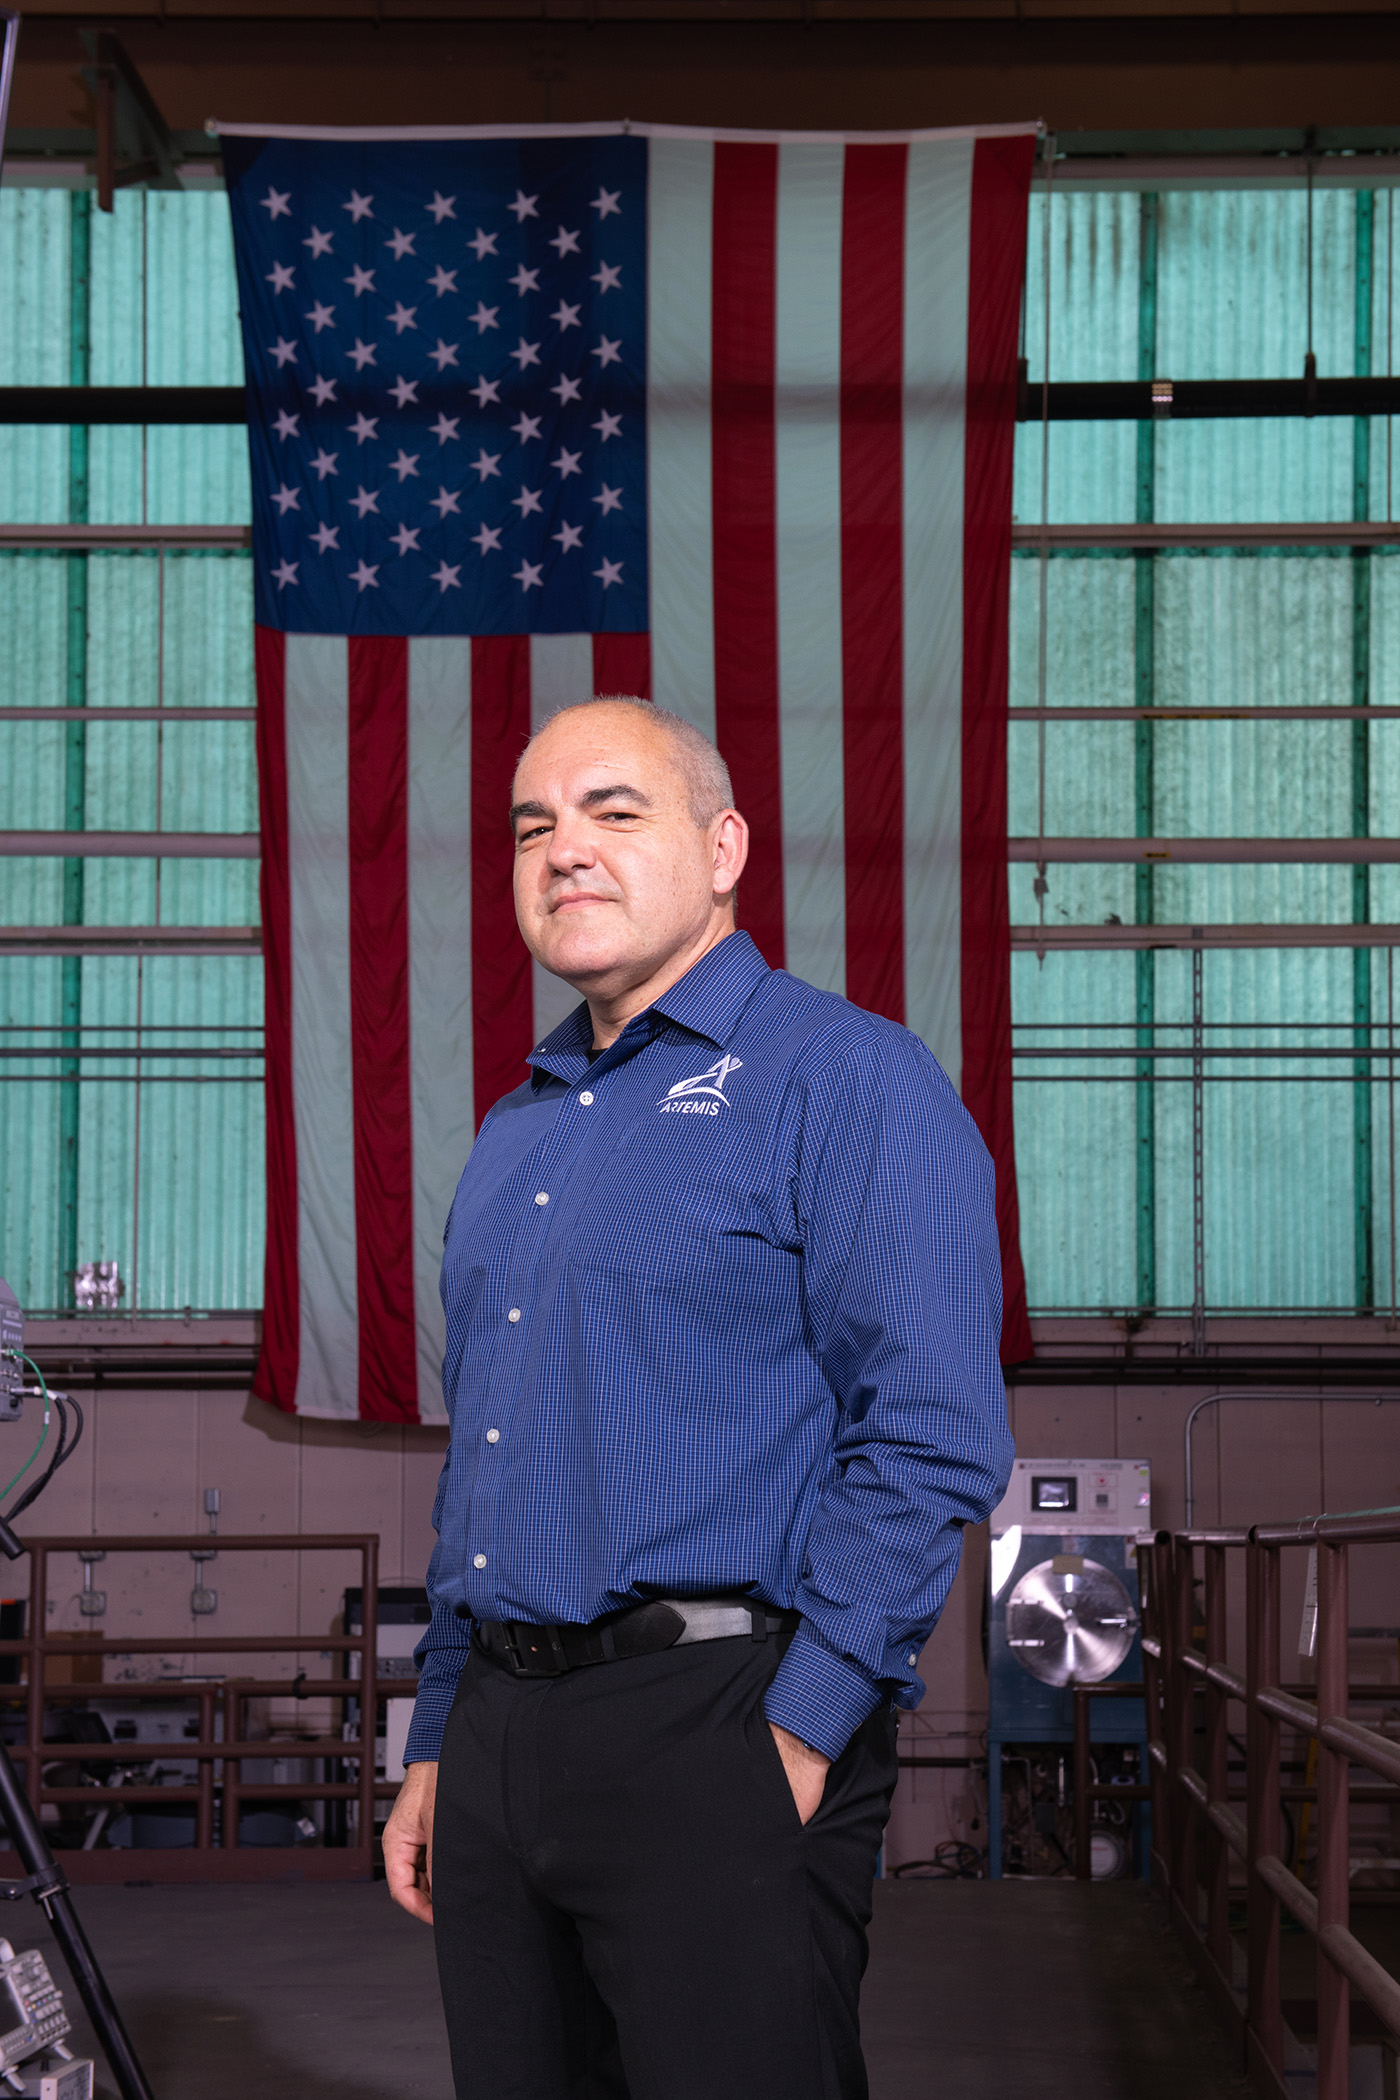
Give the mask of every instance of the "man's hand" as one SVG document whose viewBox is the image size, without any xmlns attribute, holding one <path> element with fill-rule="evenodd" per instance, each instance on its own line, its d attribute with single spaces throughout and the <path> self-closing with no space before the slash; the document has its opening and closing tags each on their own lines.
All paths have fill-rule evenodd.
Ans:
<svg viewBox="0 0 1400 2100">
<path fill-rule="evenodd" d="M 416 1918 L 431 1925 L 433 1914 L 431 1889 L 433 1824 L 437 1773 L 437 1762 L 411 1763 L 384 1830 L 383 1849 L 389 1893 L 395 1902 Z"/>
<path fill-rule="evenodd" d="M 785 1728 L 770 1722 L 769 1726 L 777 1746 L 802 1824 L 806 1825 L 820 1806 L 831 1760 L 807 1745 Z M 387 1860 L 388 1834 L 386 1829 L 385 1847 Z"/>
</svg>

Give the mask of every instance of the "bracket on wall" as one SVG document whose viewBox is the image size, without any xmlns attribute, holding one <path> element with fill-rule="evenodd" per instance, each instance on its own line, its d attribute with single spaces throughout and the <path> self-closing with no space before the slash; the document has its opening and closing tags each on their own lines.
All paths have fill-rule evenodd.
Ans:
<svg viewBox="0 0 1400 2100">
<path fill-rule="evenodd" d="M 182 188 L 176 170 L 176 145 L 156 103 L 116 34 L 105 30 L 79 32 L 92 64 L 81 69 L 82 77 L 94 95 L 96 110 L 96 153 L 97 199 L 100 210 L 113 211 L 115 189 L 137 183 L 171 191 Z"/>
</svg>

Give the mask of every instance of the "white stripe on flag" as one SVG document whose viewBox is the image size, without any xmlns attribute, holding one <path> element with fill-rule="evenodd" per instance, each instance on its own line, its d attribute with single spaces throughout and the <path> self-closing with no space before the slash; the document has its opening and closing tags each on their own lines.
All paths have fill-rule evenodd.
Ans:
<svg viewBox="0 0 1400 2100">
<path fill-rule="evenodd" d="M 419 1410 L 422 1421 L 444 1420 L 441 1375 L 445 1336 L 439 1286 L 444 1225 L 458 1179 L 471 1149 L 474 1133 L 471 978 L 471 641 L 466 638 L 416 638 L 409 642 L 408 711 L 409 971 L 413 1160 L 414 1278 Z"/>
<path fill-rule="evenodd" d="M 838 995 L 845 991 L 845 890 L 842 680 L 840 430 L 842 193 L 844 154 L 842 147 L 783 144 L 778 155 L 775 409 L 779 694 L 786 964 L 794 974 Z"/>
<path fill-rule="evenodd" d="M 653 137 L 649 143 L 648 236 L 648 495 L 653 701 L 676 711 L 712 737 L 715 729 L 710 393 L 711 379 L 711 272 L 714 147 L 710 140 Z"/>
<path fill-rule="evenodd" d="M 973 141 L 913 143 L 909 150 L 906 234 L 903 491 L 904 517 L 904 677 L 906 1021 L 936 1055 L 957 1086 L 961 1079 L 961 836 L 964 448 L 970 216 Z"/>
<path fill-rule="evenodd" d="M 593 694 L 593 641 L 591 635 L 535 635 L 530 638 L 531 724 L 533 732 L 555 709 L 589 699 Z M 538 1043 L 565 1019 L 579 1003 L 578 991 L 532 962 L 532 982 L 534 1041 Z"/>
<path fill-rule="evenodd" d="M 296 1410 L 300 1414 L 357 1418 L 359 1374 L 350 1002 L 348 830 L 348 649 L 344 637 L 287 636 L 285 699 L 292 970 L 292 1064 L 298 1176 L 298 1248 L 300 1339 Z"/>
</svg>

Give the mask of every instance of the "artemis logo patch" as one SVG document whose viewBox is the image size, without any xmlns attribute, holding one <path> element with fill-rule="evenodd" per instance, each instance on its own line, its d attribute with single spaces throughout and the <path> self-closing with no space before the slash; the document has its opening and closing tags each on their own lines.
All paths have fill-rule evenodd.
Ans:
<svg viewBox="0 0 1400 2100">
<path fill-rule="evenodd" d="M 722 1090 L 730 1073 L 742 1068 L 742 1061 L 726 1054 L 704 1072 L 676 1082 L 659 1104 L 659 1112 L 719 1115 L 721 1107 L 732 1105 Z"/>
</svg>

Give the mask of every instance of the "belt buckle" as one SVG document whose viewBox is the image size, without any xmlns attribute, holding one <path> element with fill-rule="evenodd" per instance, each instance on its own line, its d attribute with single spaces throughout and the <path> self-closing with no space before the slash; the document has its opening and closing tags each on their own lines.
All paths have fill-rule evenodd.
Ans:
<svg viewBox="0 0 1400 2100">
<path fill-rule="evenodd" d="M 559 1630 L 552 1626 L 533 1626 L 526 1622 L 505 1621 L 503 1625 L 508 1653 L 515 1675 L 529 1677 L 553 1677 L 564 1673 L 569 1667 Z M 538 1636 L 535 1641 L 521 1640 L 530 1633 Z"/>
</svg>

